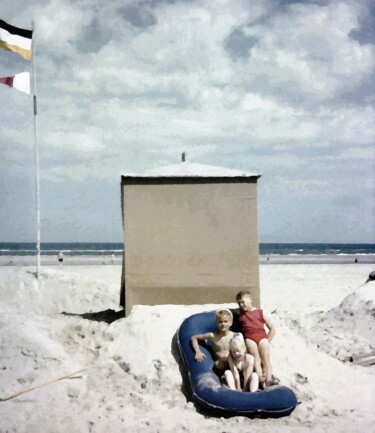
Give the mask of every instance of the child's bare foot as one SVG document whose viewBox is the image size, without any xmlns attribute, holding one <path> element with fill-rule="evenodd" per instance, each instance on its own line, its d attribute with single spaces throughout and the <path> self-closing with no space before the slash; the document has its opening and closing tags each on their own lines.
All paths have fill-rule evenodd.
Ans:
<svg viewBox="0 0 375 433">
<path fill-rule="evenodd" d="M 272 376 L 273 384 L 275 385 L 279 385 L 280 381 L 280 379 L 273 375 Z"/>
<path fill-rule="evenodd" d="M 277 377 L 276 378 L 273 374 L 270 379 L 269 377 L 266 381 L 266 385 L 267 387 L 275 385 L 277 385 L 281 382 L 280 381 Z"/>
</svg>

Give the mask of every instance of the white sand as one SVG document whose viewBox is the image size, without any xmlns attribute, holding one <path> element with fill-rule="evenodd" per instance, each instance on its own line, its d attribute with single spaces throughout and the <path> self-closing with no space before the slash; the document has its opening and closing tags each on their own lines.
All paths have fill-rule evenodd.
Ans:
<svg viewBox="0 0 375 433">
<path fill-rule="evenodd" d="M 218 306 L 179 306 L 135 307 L 128 318 L 122 318 L 109 324 L 62 313 L 81 314 L 112 309 L 118 311 L 119 289 L 121 266 L 65 266 L 61 271 L 56 267 L 43 267 L 39 291 L 30 268 L 19 266 L 0 266 L 0 398 L 82 369 L 87 369 L 77 377 L 56 382 L 0 403 L 0 432 L 50 433 L 87 432 L 161 432 L 226 432 L 253 433 L 328 432 L 358 433 L 372 432 L 375 424 L 375 366 L 364 367 L 341 361 L 353 353 L 370 351 L 375 345 L 374 281 L 363 285 L 374 266 L 370 264 L 320 265 L 284 265 L 266 264 L 261 266 L 262 307 L 272 314 L 278 331 L 272 345 L 272 357 L 275 370 L 283 384 L 292 387 L 301 403 L 290 416 L 278 419 L 212 418 L 198 413 L 193 403 L 187 401 L 182 388 L 182 378 L 174 355 L 173 336 L 183 319 L 193 313 L 213 309 Z"/>
</svg>

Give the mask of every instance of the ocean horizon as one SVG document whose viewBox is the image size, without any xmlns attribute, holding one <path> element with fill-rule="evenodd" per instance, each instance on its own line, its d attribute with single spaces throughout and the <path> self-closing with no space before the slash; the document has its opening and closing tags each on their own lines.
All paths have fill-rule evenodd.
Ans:
<svg viewBox="0 0 375 433">
<path fill-rule="evenodd" d="M 375 244 L 369 243 L 265 243 L 261 242 L 259 245 L 259 252 L 261 256 L 274 255 L 293 255 L 297 256 L 308 255 L 375 255 Z M 122 256 L 124 249 L 124 244 L 120 242 L 41 242 L 41 255 L 48 256 L 55 256 L 59 251 L 63 251 L 66 256 Z M 0 256 L 36 256 L 36 243 L 10 242 L 0 242 Z"/>
</svg>

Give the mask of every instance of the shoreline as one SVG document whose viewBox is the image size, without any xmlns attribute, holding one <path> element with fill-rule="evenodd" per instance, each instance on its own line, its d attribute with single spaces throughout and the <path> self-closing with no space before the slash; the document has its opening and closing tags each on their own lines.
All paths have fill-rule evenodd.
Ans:
<svg viewBox="0 0 375 433">
<path fill-rule="evenodd" d="M 259 264 L 281 264 L 285 265 L 304 264 L 375 264 L 375 254 L 350 254 L 328 255 L 318 254 L 320 255 L 287 255 L 269 254 L 269 255 L 259 255 Z M 64 261 L 62 266 L 103 265 L 122 265 L 122 256 L 83 256 L 69 255 L 65 253 Z M 31 266 L 36 265 L 36 256 L 0 256 L 0 266 Z M 56 256 L 46 255 L 41 255 L 41 266 L 59 266 Z"/>
</svg>

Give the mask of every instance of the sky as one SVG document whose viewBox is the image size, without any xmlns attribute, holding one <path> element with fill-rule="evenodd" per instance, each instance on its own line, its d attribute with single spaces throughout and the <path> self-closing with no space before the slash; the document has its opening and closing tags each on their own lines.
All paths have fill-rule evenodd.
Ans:
<svg viewBox="0 0 375 433">
<path fill-rule="evenodd" d="M 260 242 L 306 242 L 375 243 L 375 237 L 375 46 L 375 3 L 371 0 L 106 0 L 14 0 L 0 3 L 0 18 L 17 27 L 31 29 L 31 19 L 35 24 L 36 93 L 38 100 L 37 131 L 40 159 L 41 242 L 121 242 L 123 238 L 120 191 L 121 173 L 138 172 L 180 162 L 184 150 L 188 161 L 258 173 L 258 221 Z M 35 161 L 32 97 L 0 84 L 0 242 L 36 242 Z M 31 63 L 17 54 L 0 49 L 0 77 L 31 70 Z"/>
</svg>

